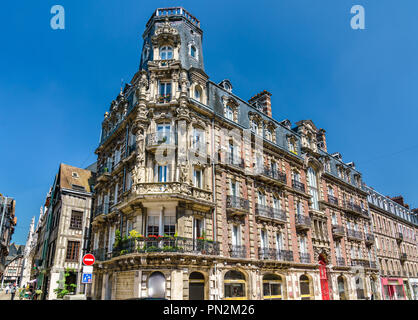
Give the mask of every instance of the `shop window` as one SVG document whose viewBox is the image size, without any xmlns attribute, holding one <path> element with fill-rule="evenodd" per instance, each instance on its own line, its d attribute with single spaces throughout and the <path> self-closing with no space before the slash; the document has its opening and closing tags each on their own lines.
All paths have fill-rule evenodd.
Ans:
<svg viewBox="0 0 418 320">
<path fill-rule="evenodd" d="M 241 272 L 233 270 L 231 270 L 226 273 L 224 277 L 224 295 L 225 299 L 229 299 L 231 300 L 235 299 L 239 299 L 243 300 L 246 299 L 246 286 L 245 277 Z"/>
<path fill-rule="evenodd" d="M 272 274 L 268 274 L 263 277 L 263 297 L 264 299 L 275 300 L 283 299 L 282 294 L 282 279 L 280 276 Z"/>
<path fill-rule="evenodd" d="M 304 300 L 310 300 L 311 298 L 310 282 L 309 278 L 305 275 L 302 275 L 300 278 L 300 289 L 301 299 Z"/>
</svg>

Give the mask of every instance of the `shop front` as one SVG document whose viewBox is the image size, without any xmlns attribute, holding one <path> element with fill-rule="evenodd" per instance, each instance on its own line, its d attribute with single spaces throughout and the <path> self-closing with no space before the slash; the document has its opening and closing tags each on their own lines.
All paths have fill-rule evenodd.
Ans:
<svg viewBox="0 0 418 320">
<path fill-rule="evenodd" d="M 382 276 L 381 280 L 382 284 L 382 288 L 384 299 L 385 300 L 406 300 L 406 295 L 402 278 L 383 278 Z"/>
</svg>

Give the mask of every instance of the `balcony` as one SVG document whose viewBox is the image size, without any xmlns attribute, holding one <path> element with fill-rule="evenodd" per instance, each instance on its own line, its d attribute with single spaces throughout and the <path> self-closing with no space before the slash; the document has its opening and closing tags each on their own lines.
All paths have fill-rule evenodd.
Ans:
<svg viewBox="0 0 418 320">
<path fill-rule="evenodd" d="M 293 261 L 293 252 L 289 250 L 279 250 L 275 248 L 259 248 L 259 259 L 262 260 L 266 260 L 287 261 Z"/>
<path fill-rule="evenodd" d="M 228 152 L 226 153 L 225 154 L 225 164 L 229 166 L 243 170 L 245 167 L 244 159 L 234 154 Z"/>
<path fill-rule="evenodd" d="M 176 144 L 175 134 L 171 132 L 153 132 L 155 133 L 151 133 L 146 136 L 146 146 L 147 150 L 152 151 L 154 151 L 161 146 L 161 147 L 168 148 L 175 148 Z"/>
<path fill-rule="evenodd" d="M 400 253 L 399 256 L 399 260 L 400 258 L 401 262 L 405 262 L 407 259 L 407 254 L 405 253 Z"/>
<path fill-rule="evenodd" d="M 296 215 L 295 216 L 295 224 L 297 229 L 302 230 L 309 230 L 311 226 L 311 221 L 310 217 L 298 214 Z"/>
<path fill-rule="evenodd" d="M 163 94 L 156 96 L 156 102 L 159 103 L 168 103 L 171 101 L 172 97 L 173 96 L 169 93 L 167 94 Z M 158 60 L 158 63 L 160 67 L 169 66 L 170 64 L 171 63 L 175 61 L 173 60 Z"/>
<path fill-rule="evenodd" d="M 367 216 L 368 218 L 368 211 L 364 209 L 360 206 L 350 202 L 344 201 L 344 209 L 349 212 L 358 215 Z"/>
<path fill-rule="evenodd" d="M 365 236 L 365 241 L 367 245 L 371 245 L 374 244 L 375 240 L 375 238 L 373 234 L 366 233 Z"/>
<path fill-rule="evenodd" d="M 351 262 L 351 266 L 360 266 L 366 268 L 372 268 L 376 269 L 376 263 L 372 261 L 369 261 L 365 259 L 352 259 Z"/>
<path fill-rule="evenodd" d="M 226 210 L 231 212 L 235 214 L 247 214 L 249 211 L 249 200 L 235 196 L 227 195 L 226 202 Z"/>
<path fill-rule="evenodd" d="M 403 240 L 403 233 L 398 232 L 397 234 L 396 232 L 396 239 L 398 243 L 402 242 Z"/>
<path fill-rule="evenodd" d="M 105 248 L 93 250 L 93 254 L 98 261 L 103 261 L 129 254 L 154 253 L 176 253 L 196 255 L 219 255 L 219 243 L 214 241 L 177 237 L 150 236 L 146 237 L 130 238 L 121 242 L 121 243 L 110 252 Z"/>
<path fill-rule="evenodd" d="M 244 245 L 230 245 L 229 251 L 231 259 L 232 258 L 246 258 L 246 246 Z"/>
<path fill-rule="evenodd" d="M 102 215 L 107 215 L 109 212 L 109 203 L 105 203 L 100 205 L 99 205 L 95 208 L 94 217 L 96 217 Z"/>
<path fill-rule="evenodd" d="M 347 237 L 352 240 L 357 241 L 362 241 L 363 239 L 363 233 L 359 231 L 348 229 L 347 230 Z"/>
<path fill-rule="evenodd" d="M 336 265 L 339 266 L 343 267 L 346 266 L 346 263 L 344 258 L 342 257 L 336 257 Z"/>
<path fill-rule="evenodd" d="M 308 253 L 300 252 L 300 262 L 303 263 L 311 263 L 310 256 L 310 254 Z"/>
<path fill-rule="evenodd" d="M 256 203 L 255 214 L 259 219 L 266 220 L 274 220 L 278 222 L 285 223 L 287 220 L 286 214 L 282 210 L 269 207 Z"/>
<path fill-rule="evenodd" d="M 103 181 L 107 181 L 110 179 L 111 173 L 113 169 L 113 163 L 109 163 L 109 164 L 103 166 L 99 168 L 98 172 L 98 176 L 97 180 L 98 182 Z"/>
<path fill-rule="evenodd" d="M 294 180 L 292 180 L 292 185 L 294 189 L 299 191 L 301 192 L 305 192 L 305 185 L 302 183 L 298 181 Z"/>
<path fill-rule="evenodd" d="M 332 225 L 332 231 L 334 238 L 342 238 L 345 234 L 344 227 L 339 225 Z"/>
<path fill-rule="evenodd" d="M 338 198 L 337 198 L 333 196 L 328 194 L 328 203 L 332 204 L 333 205 L 338 206 Z"/>
<path fill-rule="evenodd" d="M 286 185 L 286 174 L 279 171 L 264 167 L 260 169 L 255 168 L 255 176 L 264 181 L 269 182 L 276 183 L 282 185 Z"/>
</svg>

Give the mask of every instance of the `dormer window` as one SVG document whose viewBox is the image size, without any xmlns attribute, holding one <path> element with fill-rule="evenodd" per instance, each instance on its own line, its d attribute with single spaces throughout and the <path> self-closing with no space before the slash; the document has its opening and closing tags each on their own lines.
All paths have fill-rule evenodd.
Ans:
<svg viewBox="0 0 418 320">
<path fill-rule="evenodd" d="M 268 128 L 266 131 L 266 138 L 267 140 L 272 141 L 272 133 Z"/>
<path fill-rule="evenodd" d="M 293 136 L 289 138 L 288 143 L 288 147 L 290 152 L 292 152 L 292 153 L 297 155 L 296 142 L 295 138 Z"/>
<path fill-rule="evenodd" d="M 169 60 L 173 58 L 173 48 L 169 46 L 164 46 L 160 48 L 160 59 L 163 60 Z"/>
<path fill-rule="evenodd" d="M 257 122 L 258 121 L 252 120 L 251 121 L 251 129 L 254 133 L 258 134 L 259 130 L 259 126 Z"/>
<path fill-rule="evenodd" d="M 234 120 L 233 113 L 233 108 L 232 110 L 231 106 L 227 105 L 225 109 L 225 114 L 226 118 L 233 121 Z"/>
<path fill-rule="evenodd" d="M 199 86 L 195 86 L 194 92 L 194 96 L 196 100 L 201 101 L 202 92 Z"/>
</svg>

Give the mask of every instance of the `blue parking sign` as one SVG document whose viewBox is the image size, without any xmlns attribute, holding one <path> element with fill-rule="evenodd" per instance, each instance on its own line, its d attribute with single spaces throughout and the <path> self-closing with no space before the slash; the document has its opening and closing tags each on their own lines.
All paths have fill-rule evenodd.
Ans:
<svg viewBox="0 0 418 320">
<path fill-rule="evenodd" d="M 91 283 L 92 281 L 92 273 L 83 273 L 82 279 L 82 283 Z"/>
</svg>

